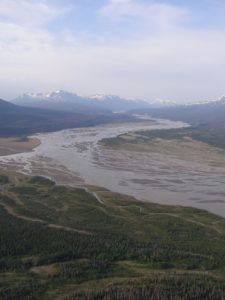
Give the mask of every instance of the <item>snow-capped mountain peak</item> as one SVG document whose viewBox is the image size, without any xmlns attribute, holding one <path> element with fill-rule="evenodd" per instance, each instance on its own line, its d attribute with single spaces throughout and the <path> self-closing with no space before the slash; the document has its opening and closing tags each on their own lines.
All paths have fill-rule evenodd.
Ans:
<svg viewBox="0 0 225 300">
<path fill-rule="evenodd" d="M 60 101 L 64 102 L 69 100 L 69 98 L 73 98 L 78 96 L 77 95 L 63 90 L 57 90 L 57 91 L 42 93 L 26 93 L 21 96 L 17 97 L 13 102 L 20 102 L 21 100 L 25 101 L 24 100 L 32 101 L 30 100 L 49 101 L 53 101 L 57 102 Z"/>
<path fill-rule="evenodd" d="M 90 96 L 90 99 L 97 100 L 105 100 L 108 96 L 109 98 L 109 96 L 102 94 L 98 94 Z"/>
<path fill-rule="evenodd" d="M 64 90 L 56 90 L 58 91 L 43 93 L 27 93 L 11 101 L 14 102 L 12 103 L 28 106 L 34 107 L 56 109 L 58 110 L 69 111 L 84 112 L 88 110 L 91 111 L 103 111 L 124 111 L 141 108 L 153 108 L 165 106 L 174 105 L 171 101 L 165 100 L 157 99 L 153 101 L 149 101 L 136 99 L 128 99 L 113 95 L 96 94 L 91 96 L 81 96 L 74 93 L 68 92 Z"/>
</svg>

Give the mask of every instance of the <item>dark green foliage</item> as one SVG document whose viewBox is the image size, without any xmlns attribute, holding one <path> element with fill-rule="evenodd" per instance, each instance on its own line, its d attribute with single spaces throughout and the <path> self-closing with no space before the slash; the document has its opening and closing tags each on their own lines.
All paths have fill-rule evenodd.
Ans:
<svg viewBox="0 0 225 300">
<path fill-rule="evenodd" d="M 84 291 L 75 293 L 66 298 L 66 300 L 76 300 L 81 299 L 85 300 L 92 299 L 100 300 L 111 299 L 122 300 L 126 299 L 133 300 L 170 300 L 174 299 L 191 300 L 203 299 L 206 300 L 222 300 L 225 294 L 225 286 L 217 282 L 212 278 L 202 277 L 196 275 L 192 276 L 160 276 L 157 275 L 149 280 L 143 280 L 143 283 L 132 282 L 132 280 L 128 286 L 113 286 L 109 288 L 102 288 L 96 291 Z"/>
<path fill-rule="evenodd" d="M 0 184 L 5 184 L 9 183 L 9 179 L 8 176 L 4 175 L 0 175 Z"/>
<path fill-rule="evenodd" d="M 33 176 L 35 177 L 31 177 L 30 181 L 31 185 L 32 183 L 35 184 L 44 185 L 51 186 L 55 185 L 55 182 L 47 178 L 40 176 Z"/>
<path fill-rule="evenodd" d="M 30 278 L 24 279 L 19 278 L 16 282 L 13 280 L 8 281 L 4 282 L 4 285 L 0 286 L 0 299 L 9 300 L 31 300 L 29 299 L 35 300 L 39 300 L 41 295 L 43 294 L 43 287 L 37 280 L 29 279 Z"/>
<path fill-rule="evenodd" d="M 98 202 L 93 195 L 82 189 L 75 189 L 52 185 L 51 181 L 38 177 L 21 181 L 20 185 L 9 187 L 12 198 L 1 194 L 0 201 L 0 299 L 57 299 L 58 295 L 63 299 L 149 299 L 196 299 L 218 299 L 224 293 L 225 239 L 225 221 L 221 218 L 197 209 L 166 206 L 155 204 L 139 202 L 117 194 L 103 191 L 98 193 L 104 204 Z"/>
</svg>

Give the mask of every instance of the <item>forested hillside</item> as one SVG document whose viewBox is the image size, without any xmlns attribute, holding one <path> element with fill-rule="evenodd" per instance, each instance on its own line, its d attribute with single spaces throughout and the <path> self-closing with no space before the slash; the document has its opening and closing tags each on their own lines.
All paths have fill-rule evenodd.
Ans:
<svg viewBox="0 0 225 300">
<path fill-rule="evenodd" d="M 225 295 L 225 223 L 224 219 L 201 210 L 139 202 L 132 198 L 111 192 L 101 188 L 89 187 L 89 191 L 58 186 L 47 179 L 39 177 L 28 178 L 15 176 L 11 178 L 1 175 L 0 180 L 0 299 L 72 299 L 175 299 L 222 299 Z"/>
<path fill-rule="evenodd" d="M 98 124 L 102 124 L 110 122 L 129 120 L 134 119 L 128 115 L 122 114 L 114 114 L 110 112 L 97 112 L 85 114 L 75 113 L 61 112 L 52 110 L 33 108 L 19 106 L 5 101 L 0 99 L 0 136 L 10 136 L 27 135 L 40 132 L 48 132 L 60 130 L 69 128 L 84 127 L 93 126 Z"/>
</svg>

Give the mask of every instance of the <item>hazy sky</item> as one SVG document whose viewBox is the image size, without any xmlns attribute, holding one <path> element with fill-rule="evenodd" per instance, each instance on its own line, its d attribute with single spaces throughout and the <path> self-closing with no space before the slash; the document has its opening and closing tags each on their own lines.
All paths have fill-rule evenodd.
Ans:
<svg viewBox="0 0 225 300">
<path fill-rule="evenodd" d="M 84 95 L 98 93 L 115 94 L 130 98 L 159 99 L 169 99 L 181 102 L 200 99 L 214 99 L 225 93 L 225 0 L 0 0 L 0 98 L 10 99 L 24 92 L 40 92 L 64 89 Z"/>
</svg>

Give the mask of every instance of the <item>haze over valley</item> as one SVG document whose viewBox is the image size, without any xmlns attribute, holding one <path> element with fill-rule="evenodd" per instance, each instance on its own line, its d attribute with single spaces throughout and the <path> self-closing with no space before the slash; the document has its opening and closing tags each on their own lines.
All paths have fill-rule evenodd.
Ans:
<svg viewBox="0 0 225 300">
<path fill-rule="evenodd" d="M 10 114 L 10 108 L 14 115 L 19 112 L 19 117 L 23 118 L 25 113 L 32 116 L 40 116 L 41 126 L 45 126 L 44 131 L 53 131 L 59 129 L 97 125 L 97 127 L 84 129 L 68 130 L 57 133 L 37 136 L 41 141 L 41 145 L 31 153 L 6 157 L 1 160 L 3 166 L 14 168 L 33 175 L 46 175 L 55 180 L 60 177 L 63 183 L 68 181 L 62 178 L 70 174 L 79 177 L 78 186 L 82 180 L 85 184 L 102 186 L 115 191 L 134 196 L 141 200 L 157 202 L 167 204 L 178 204 L 186 206 L 194 206 L 207 209 L 225 217 L 223 183 L 223 163 L 225 106 L 223 97 L 217 101 L 182 106 L 169 102 L 156 104 L 122 99 L 115 96 L 105 96 L 86 99 L 65 91 L 59 91 L 43 95 L 25 95 L 17 98 L 14 102 L 22 104 L 30 103 L 30 108 L 17 106 L 4 102 Z M 175 122 L 153 119 L 157 117 L 176 120 Z M 51 127 L 43 122 L 43 116 L 49 121 L 51 117 Z M 26 129 L 26 122 L 21 130 L 30 130 L 30 119 Z M 34 132 L 44 130 L 39 128 L 33 128 Z M 123 107 L 123 112 L 116 114 L 112 111 L 120 111 Z M 80 110 L 83 102 L 82 113 L 75 113 Z M 113 123 L 112 125 L 100 125 L 100 124 Z M 115 140 L 110 143 L 112 136 Z M 212 185 L 211 189 L 204 188 Z M 206 153 L 203 159 L 202 152 Z M 78 185 L 75 179 L 74 186 Z M 190 123 L 182 123 L 177 120 Z M 215 133 L 219 134 L 215 139 Z M 63 166 L 62 171 L 59 166 Z"/>
<path fill-rule="evenodd" d="M 167 297 L 178 294 L 179 282 L 173 272 L 181 271 L 181 280 L 185 282 L 184 287 L 190 284 L 189 271 L 203 270 L 199 278 L 195 277 L 193 285 L 200 280 L 196 288 L 207 292 L 210 298 L 212 294 L 223 295 L 224 281 L 221 271 L 223 266 L 225 215 L 224 185 L 225 159 L 225 105 L 224 98 L 215 101 L 180 105 L 173 102 L 132 100 L 123 99 L 116 96 L 99 96 L 85 98 L 65 91 L 59 91 L 46 94 L 35 94 L 19 96 L 11 102 L 0 100 L 1 125 L 0 130 L 0 209 L 3 219 L 2 238 L 9 246 L 8 254 L 4 254 L 4 246 L 0 250 L 3 256 L 1 272 L 16 271 L 13 275 L 7 275 L 6 290 L 0 288 L 0 296 L 10 300 L 19 289 L 22 299 L 30 295 L 41 295 L 41 299 L 54 299 L 60 295 L 57 284 L 63 284 L 63 299 L 67 299 L 67 294 L 74 298 L 115 296 L 111 283 L 108 289 L 99 289 L 95 287 L 96 279 L 103 282 L 109 280 L 117 286 L 117 295 L 130 294 L 138 294 L 132 299 L 147 299 L 157 292 L 161 296 L 167 288 Z M 13 245 L 11 237 L 22 234 L 24 225 L 26 234 L 36 236 L 28 232 L 32 224 L 36 226 L 35 231 L 42 229 L 44 236 L 35 237 L 44 248 L 34 247 L 27 251 L 25 247 L 33 247 L 35 241 L 27 238 L 18 247 Z M 218 248 L 208 249 L 208 242 L 202 236 L 216 233 L 221 241 Z M 132 234 L 117 228 L 113 218 L 123 219 L 123 226 L 134 226 Z M 124 277 L 121 288 L 117 281 L 125 271 L 130 281 L 135 267 L 137 278 L 128 284 Z M 122 250 L 115 245 L 119 243 L 118 239 L 131 239 L 131 243 L 143 243 L 136 247 L 130 246 L 126 240 Z M 84 243 L 93 243 L 93 233 L 96 237 L 93 253 L 86 253 Z M 160 289 L 153 283 L 152 271 L 159 275 L 163 271 L 164 277 L 156 280 L 162 285 Z M 10 217 L 20 232 L 16 233 L 15 227 L 10 228 Z M 143 284 L 147 279 L 147 286 L 139 292 L 138 286 Z M 220 278 L 213 289 L 214 274 Z M 135 251 L 135 258 L 130 258 L 130 247 Z M 170 259 L 166 254 L 168 246 L 172 249 Z M 71 249 L 69 245 L 73 238 L 78 239 Z M 168 285 L 167 266 L 169 267 L 171 281 Z M 24 259 L 28 255 L 38 255 L 38 258 Z M 162 253 L 154 257 L 154 247 Z M 146 217 L 150 218 L 147 222 L 147 227 L 142 223 Z M 48 240 L 44 242 L 43 238 L 49 230 Z M 58 257 L 58 251 L 63 247 L 62 257 Z M 205 292 L 200 292 L 200 299 L 205 299 Z M 112 253 L 106 247 L 110 240 Z M 54 235 L 62 234 L 63 242 Z M 170 235 L 167 230 L 169 223 L 172 227 Z M 52 242 L 56 243 L 57 251 L 53 250 Z M 204 233 L 198 235 L 198 231 L 205 229 Z M 181 258 L 177 259 L 177 251 L 181 254 Z M 213 255 L 209 263 L 207 255 Z M 176 237 L 178 227 L 181 235 Z M 150 226 L 152 234 L 146 230 Z M 53 253 L 50 258 L 46 252 Z M 117 258 L 111 258 L 116 252 Z M 202 250 L 202 242 L 206 250 Z M 88 283 L 90 287 L 82 287 Z M 68 283 L 73 284 L 68 289 Z M 29 289 L 24 290 L 25 284 Z"/>
<path fill-rule="evenodd" d="M 225 300 L 225 95 L 224 79 L 225 75 L 225 24 L 224 20 L 225 8 L 223 1 L 131 0 L 64 0 L 0 0 L 0 269 L 0 300 L 9 300 L 195 300 Z"/>
</svg>

